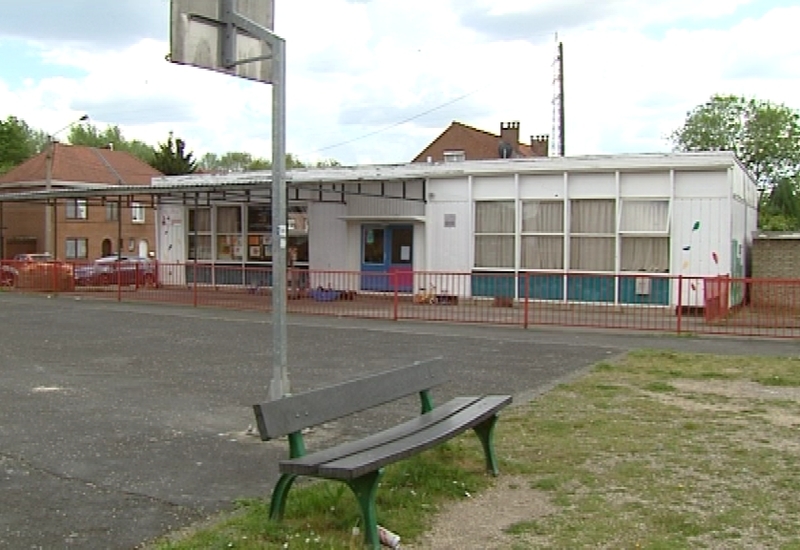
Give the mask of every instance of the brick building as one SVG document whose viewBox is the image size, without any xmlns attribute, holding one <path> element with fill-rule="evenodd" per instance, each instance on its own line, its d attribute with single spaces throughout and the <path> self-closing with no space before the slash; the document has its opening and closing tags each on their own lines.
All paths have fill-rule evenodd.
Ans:
<svg viewBox="0 0 800 550">
<path fill-rule="evenodd" d="M 530 144 L 520 143 L 520 122 L 509 122 L 501 123 L 500 135 L 494 134 L 454 121 L 449 127 L 415 157 L 411 162 L 450 162 L 470 160 L 486 160 L 507 158 L 548 157 L 549 139 L 546 135 L 530 136 Z"/>
<path fill-rule="evenodd" d="M 129 196 L 107 201 L 90 201 L 86 199 L 59 199 L 51 209 L 53 250 L 47 251 L 47 205 L 37 201 L 0 203 L 0 259 L 12 259 L 16 254 L 50 252 L 57 260 L 86 260 L 118 253 L 121 245 L 123 254 L 147 255 L 155 245 L 155 218 L 149 196 Z M 88 189 L 106 185 L 150 186 L 152 178 L 163 175 L 143 161 L 126 152 L 56 143 L 52 146 L 52 157 L 45 151 L 33 157 L 0 177 L 0 193 L 34 192 L 49 189 Z"/>
<path fill-rule="evenodd" d="M 754 307 L 764 307 L 795 310 L 800 312 L 800 284 L 797 273 L 800 266 L 800 233 L 784 232 L 759 232 L 754 236 L 752 255 L 752 279 L 774 279 L 776 282 L 753 283 L 751 293 L 751 302 Z"/>
</svg>

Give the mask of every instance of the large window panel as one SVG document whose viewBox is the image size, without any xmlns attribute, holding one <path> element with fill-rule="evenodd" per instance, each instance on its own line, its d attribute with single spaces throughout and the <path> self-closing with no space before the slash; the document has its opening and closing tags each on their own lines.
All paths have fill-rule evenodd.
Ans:
<svg viewBox="0 0 800 550">
<path fill-rule="evenodd" d="M 482 268 L 514 268 L 514 235 L 476 235 L 475 240 L 475 267 Z"/>
<path fill-rule="evenodd" d="M 188 254 L 188 260 L 211 260 L 212 256 L 211 235 L 198 235 L 190 234 L 188 238 L 189 247 Z"/>
<path fill-rule="evenodd" d="M 571 201 L 570 210 L 571 215 L 570 222 L 571 233 L 570 240 L 570 269 L 589 271 L 615 271 L 615 234 L 616 228 L 615 201 L 607 199 L 581 199 Z"/>
<path fill-rule="evenodd" d="M 542 236 L 526 235 L 521 238 L 522 247 L 521 256 L 521 267 L 524 269 L 563 269 L 564 265 L 564 244 L 562 236 Z"/>
<path fill-rule="evenodd" d="M 615 201 L 604 199 L 582 199 L 582 200 L 571 200 L 571 233 L 578 234 L 611 235 L 615 234 Z"/>
<path fill-rule="evenodd" d="M 522 232 L 527 233 L 564 233 L 564 205 L 563 201 L 524 201 L 522 204 Z"/>
<path fill-rule="evenodd" d="M 622 236 L 621 245 L 621 271 L 664 273 L 669 271 L 669 237 Z"/>
<path fill-rule="evenodd" d="M 217 212 L 217 232 L 225 234 L 240 233 L 242 228 L 241 221 L 241 214 L 239 206 L 227 206 L 225 207 L 218 207 Z"/>
<path fill-rule="evenodd" d="M 614 271 L 615 238 L 601 237 L 577 237 L 573 236 L 570 241 L 570 268 L 574 270 L 593 271 Z"/>
<path fill-rule="evenodd" d="M 480 201 L 475 203 L 476 220 L 475 233 L 514 233 L 515 229 L 515 209 L 513 201 Z"/>
<path fill-rule="evenodd" d="M 482 268 L 514 268 L 515 236 L 515 201 L 477 201 L 475 205 L 475 267 Z"/>
<path fill-rule="evenodd" d="M 190 209 L 189 215 L 188 232 L 211 232 L 211 212 L 210 208 L 201 208 L 199 209 Z"/>
<path fill-rule="evenodd" d="M 663 233 L 668 232 L 669 200 L 636 200 L 624 199 L 621 204 L 620 223 L 620 232 Z"/>
</svg>

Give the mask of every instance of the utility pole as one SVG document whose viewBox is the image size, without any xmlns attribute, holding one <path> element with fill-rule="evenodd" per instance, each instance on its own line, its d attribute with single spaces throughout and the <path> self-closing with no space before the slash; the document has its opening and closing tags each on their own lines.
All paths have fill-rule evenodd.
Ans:
<svg viewBox="0 0 800 550">
<path fill-rule="evenodd" d="M 560 133 L 559 137 L 560 141 L 560 152 L 561 156 L 565 156 L 565 107 L 564 84 L 564 68 L 563 43 L 559 41 L 558 46 L 559 84 L 559 117 Z"/>
<path fill-rule="evenodd" d="M 552 101 L 553 115 L 552 123 L 553 127 L 552 134 L 551 150 L 553 156 L 565 156 L 565 115 L 564 90 L 563 42 L 558 41 L 558 36 L 556 33 L 555 38 L 557 45 L 557 49 L 556 58 L 553 63 L 554 78 L 553 79 L 553 97 Z"/>
<path fill-rule="evenodd" d="M 47 144 L 45 160 L 46 167 L 45 182 L 45 188 L 48 193 L 52 190 L 53 165 L 56 146 L 56 142 L 55 137 L 61 132 L 80 122 L 83 122 L 89 119 L 89 115 L 85 114 L 78 119 L 70 123 L 47 137 Z M 52 254 L 54 260 L 56 258 L 56 250 L 54 245 L 53 232 L 53 228 L 55 204 L 48 196 L 45 208 L 45 248 L 44 252 Z"/>
</svg>

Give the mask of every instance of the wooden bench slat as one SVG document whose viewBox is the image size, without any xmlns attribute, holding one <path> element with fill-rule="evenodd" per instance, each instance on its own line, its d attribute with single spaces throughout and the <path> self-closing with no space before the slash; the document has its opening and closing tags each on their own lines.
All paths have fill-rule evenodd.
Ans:
<svg viewBox="0 0 800 550">
<path fill-rule="evenodd" d="M 351 480 L 382 467 L 430 448 L 458 434 L 479 424 L 496 414 L 497 411 L 511 402 L 511 396 L 488 396 L 473 402 L 468 406 L 433 423 L 429 423 L 420 430 L 409 434 L 403 438 L 392 441 L 382 446 L 372 448 L 332 461 L 320 465 L 315 475 L 332 479 Z"/>
<path fill-rule="evenodd" d="M 448 378 L 443 368 L 435 362 L 438 358 L 425 361 L 417 362 L 407 366 L 345 382 L 332 386 L 289 396 L 285 398 L 253 405 L 261 439 L 266 441 L 381 405 L 443 384 Z"/>
<path fill-rule="evenodd" d="M 319 465 L 371 449 L 408 436 L 419 431 L 432 423 L 436 423 L 469 406 L 481 397 L 457 397 L 421 416 L 417 416 L 406 422 L 362 439 L 352 441 L 318 451 L 293 459 L 282 460 L 279 464 L 281 473 L 291 473 L 310 476 L 316 475 Z"/>
</svg>

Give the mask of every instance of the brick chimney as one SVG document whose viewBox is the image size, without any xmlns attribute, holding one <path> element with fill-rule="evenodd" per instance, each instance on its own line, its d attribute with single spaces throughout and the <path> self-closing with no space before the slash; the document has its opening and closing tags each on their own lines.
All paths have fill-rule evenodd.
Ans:
<svg viewBox="0 0 800 550">
<path fill-rule="evenodd" d="M 511 146 L 516 154 L 518 153 L 519 143 L 519 129 L 520 123 L 515 121 L 516 122 L 511 122 L 501 123 L 501 128 L 500 137 L 501 141 Z"/>
<path fill-rule="evenodd" d="M 531 149 L 533 157 L 549 157 L 549 135 L 532 135 L 530 139 L 531 139 Z"/>
</svg>

